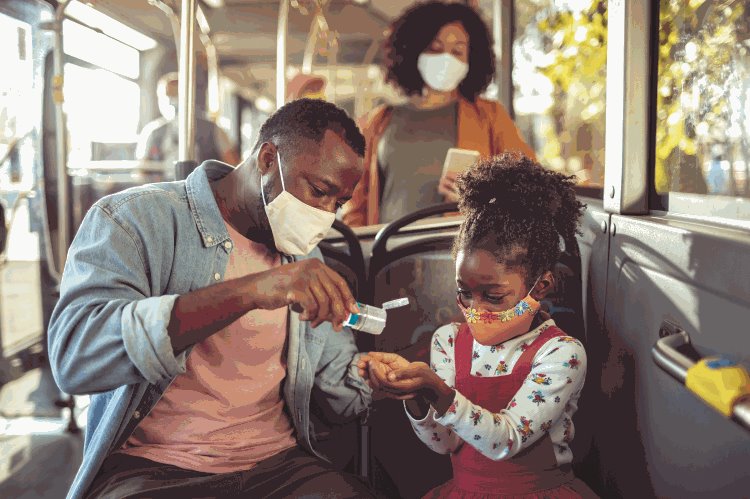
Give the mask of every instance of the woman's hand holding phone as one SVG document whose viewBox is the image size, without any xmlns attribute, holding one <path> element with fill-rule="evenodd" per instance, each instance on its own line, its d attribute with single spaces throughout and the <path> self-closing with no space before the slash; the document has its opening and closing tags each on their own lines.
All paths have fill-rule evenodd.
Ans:
<svg viewBox="0 0 750 499">
<path fill-rule="evenodd" d="M 438 186 L 438 192 L 444 196 L 445 202 L 458 202 L 459 198 L 456 186 L 456 179 L 459 173 L 453 172 L 448 172 L 445 176 L 441 177 L 440 182 Z"/>
</svg>

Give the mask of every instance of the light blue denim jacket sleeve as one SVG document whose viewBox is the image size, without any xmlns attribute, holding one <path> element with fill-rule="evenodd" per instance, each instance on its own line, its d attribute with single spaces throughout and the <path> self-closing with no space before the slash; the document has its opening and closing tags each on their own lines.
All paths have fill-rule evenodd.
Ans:
<svg viewBox="0 0 750 499">
<path fill-rule="evenodd" d="M 149 276 L 160 271 L 151 267 L 161 263 L 158 255 L 147 253 L 131 227 L 115 213 L 108 211 L 108 206 L 96 204 L 87 214 L 71 246 L 66 262 L 61 285 L 61 296 L 50 320 L 50 360 L 57 383 L 66 393 L 87 394 L 110 391 L 120 386 L 148 382 L 155 384 L 166 381 L 185 370 L 185 353 L 175 356 L 166 330 L 177 294 L 156 296 Z M 169 238 L 168 225 L 162 228 L 162 237 Z"/>
<path fill-rule="evenodd" d="M 357 367 L 359 355 L 353 340 L 351 331 L 347 328 L 338 334 L 328 325 L 329 330 L 315 376 L 315 387 L 318 388 L 314 392 L 316 402 L 323 412 L 329 422 L 341 423 L 363 412 L 370 405 L 372 392 L 369 386 L 359 375 Z"/>
</svg>

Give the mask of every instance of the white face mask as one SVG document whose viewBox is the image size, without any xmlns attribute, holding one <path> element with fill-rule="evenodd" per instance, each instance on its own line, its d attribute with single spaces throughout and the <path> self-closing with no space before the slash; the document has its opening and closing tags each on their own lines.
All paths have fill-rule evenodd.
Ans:
<svg viewBox="0 0 750 499">
<path fill-rule="evenodd" d="M 428 86 L 437 91 L 450 92 L 457 88 L 469 72 L 469 65 L 461 61 L 449 53 L 432 54 L 428 53 L 422 53 L 418 59 L 418 69 L 423 79 Z"/>
<path fill-rule="evenodd" d="M 335 220 L 335 213 L 328 212 L 309 205 L 300 200 L 285 190 L 280 158 L 277 150 L 277 155 L 283 192 L 266 205 L 261 178 L 261 191 L 262 197 L 276 247 L 278 251 L 288 255 L 300 256 L 309 254 L 327 234 Z"/>
</svg>

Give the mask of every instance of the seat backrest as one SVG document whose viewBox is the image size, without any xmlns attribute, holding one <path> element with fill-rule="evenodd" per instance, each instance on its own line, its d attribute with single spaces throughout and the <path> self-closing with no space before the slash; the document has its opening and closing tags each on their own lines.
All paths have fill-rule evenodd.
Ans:
<svg viewBox="0 0 750 499">
<path fill-rule="evenodd" d="M 460 320 L 460 312 L 455 304 L 455 271 L 450 251 L 453 235 L 449 234 L 415 242 L 408 242 L 398 246 L 391 255 L 399 254 L 370 279 L 375 305 L 400 297 L 409 297 L 410 306 L 388 311 L 387 325 L 381 335 L 372 337 L 373 350 L 396 352 L 411 361 L 429 362 L 432 334 L 441 325 Z M 410 425 L 401 401 L 383 400 L 374 404 L 370 420 L 371 432 L 370 457 L 373 468 L 372 473 L 375 488 L 390 497 L 417 498 L 451 478 L 451 466 L 448 456 L 436 454 L 419 441 Z"/>
<path fill-rule="evenodd" d="M 365 262 L 361 246 L 357 237 L 347 225 L 336 219 L 332 228 L 342 236 L 341 240 L 325 240 L 318 245 L 322 252 L 326 264 L 341 275 L 347 281 L 354 296 L 359 297 L 363 295 L 366 282 Z"/>
<path fill-rule="evenodd" d="M 388 311 L 388 319 L 386 327 L 382 333 L 374 338 L 374 346 L 377 350 L 398 352 L 408 359 L 429 362 L 429 347 L 432 335 L 437 328 L 445 324 L 462 320 L 460 311 L 455 304 L 455 266 L 450 252 L 454 234 L 448 233 L 422 240 L 402 243 L 390 253 L 391 260 L 369 279 L 373 294 L 373 303 L 377 305 L 396 298 L 409 297 L 409 306 Z"/>
<path fill-rule="evenodd" d="M 432 207 L 394 222 L 379 233 L 373 246 L 368 283 L 369 299 L 376 306 L 393 299 L 408 297 L 411 303 L 406 307 L 389 310 L 386 328 L 379 336 L 359 335 L 360 349 L 396 352 L 409 360 L 428 362 L 432 335 L 439 326 L 460 319 L 460 312 L 455 305 L 455 271 L 450 249 L 458 227 L 458 221 L 439 228 L 407 232 L 399 230 L 413 221 L 445 212 L 455 211 L 455 204 L 443 207 Z M 452 478 L 449 456 L 436 454 L 419 441 L 409 423 L 402 402 L 393 400 L 374 402 L 369 421 L 370 433 L 369 453 L 373 486 L 380 493 L 387 497 L 418 498 L 434 487 Z"/>
<path fill-rule="evenodd" d="M 354 473 L 358 472 L 359 459 L 361 450 L 357 445 L 352 445 L 353 442 L 359 442 L 357 420 L 342 425 L 330 423 L 327 417 L 319 410 L 319 405 L 311 404 L 311 417 L 312 435 L 316 450 L 325 455 L 338 470 Z M 340 238 L 330 237 L 319 244 L 325 264 L 341 275 L 346 281 L 351 291 L 355 297 L 360 297 L 366 284 L 365 263 L 360 243 L 357 237 L 351 229 L 341 221 L 336 220 L 332 228 L 342 236 Z"/>
</svg>

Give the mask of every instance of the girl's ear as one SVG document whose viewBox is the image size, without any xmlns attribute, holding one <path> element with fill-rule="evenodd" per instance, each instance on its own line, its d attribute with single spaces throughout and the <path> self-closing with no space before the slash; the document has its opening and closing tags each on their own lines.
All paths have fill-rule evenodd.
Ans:
<svg viewBox="0 0 750 499">
<path fill-rule="evenodd" d="M 538 301 L 543 300 L 546 296 L 554 291 L 556 286 L 556 282 L 554 274 L 550 271 L 547 271 L 542 274 L 533 290 L 532 290 L 531 294 L 534 299 Z"/>
</svg>

